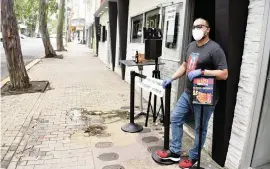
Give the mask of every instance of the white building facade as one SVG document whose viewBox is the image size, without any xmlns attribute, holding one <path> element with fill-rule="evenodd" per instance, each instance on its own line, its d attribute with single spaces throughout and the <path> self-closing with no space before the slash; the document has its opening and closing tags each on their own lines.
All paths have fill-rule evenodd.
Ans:
<svg viewBox="0 0 270 169">
<path fill-rule="evenodd" d="M 214 115 L 210 120 L 207 139 L 205 147 L 208 153 L 212 155 L 215 161 L 229 169 L 269 169 L 270 157 L 270 133 L 269 135 L 270 126 L 267 122 L 270 118 L 270 103 L 269 60 L 270 46 L 268 45 L 270 41 L 270 14 L 269 10 L 270 0 L 242 0 L 237 3 L 232 1 L 226 0 L 227 4 L 218 0 L 209 0 L 204 2 L 206 6 L 200 8 L 200 2 L 181 0 L 129 0 L 127 20 L 125 61 L 134 59 L 135 52 L 144 53 L 144 40 L 141 34 L 143 27 L 153 27 L 160 28 L 163 33 L 162 54 L 159 60 L 166 63 L 160 67 L 161 75 L 161 79 L 167 79 L 178 69 L 184 59 L 183 50 L 191 40 L 191 26 L 195 17 L 205 17 L 210 21 L 211 29 L 211 38 L 219 43 L 224 49 L 228 57 L 229 73 L 229 78 L 222 88 L 223 92 L 221 102 Z M 105 40 L 101 38 L 98 43 L 98 56 L 108 68 L 113 70 L 126 81 L 130 84 L 130 70 L 138 71 L 137 67 L 128 67 L 122 68 L 119 62 L 122 59 L 123 53 L 121 37 L 123 36 L 119 22 L 124 22 L 119 15 L 117 21 L 115 56 L 115 65 L 112 69 L 112 47 L 110 41 L 111 35 L 107 33 Z M 106 27 L 105 30 L 110 32 L 110 14 L 107 8 L 96 8 L 96 17 L 99 17 L 99 24 Z M 172 83 L 171 107 L 172 109 L 184 89 L 184 78 Z M 194 137 L 194 131 L 191 117 L 189 121 L 185 126 L 185 131 L 192 137 Z M 143 75 L 151 76 L 155 66 L 144 66 Z M 217 140 L 225 141 L 220 144 L 223 155 L 217 155 L 219 146 Z M 175 11 L 175 20 L 171 21 L 168 16 L 171 11 Z M 143 94 L 144 100 L 148 100 L 149 93 L 145 90 Z M 210 5 L 212 1 L 216 3 L 216 7 Z M 121 5 L 118 4 L 118 16 L 120 9 Z M 225 13 L 223 9 L 230 11 Z M 137 92 L 141 89 L 136 88 Z"/>
</svg>

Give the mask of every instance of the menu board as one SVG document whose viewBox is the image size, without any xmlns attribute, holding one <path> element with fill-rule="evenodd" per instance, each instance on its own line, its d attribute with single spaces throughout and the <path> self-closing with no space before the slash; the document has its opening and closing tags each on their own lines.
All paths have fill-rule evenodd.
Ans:
<svg viewBox="0 0 270 169">
<path fill-rule="evenodd" d="M 215 91 L 215 77 L 213 76 L 199 76 L 201 77 L 194 78 L 193 81 L 193 104 L 206 105 L 214 105 L 215 99 L 214 101 Z"/>
</svg>

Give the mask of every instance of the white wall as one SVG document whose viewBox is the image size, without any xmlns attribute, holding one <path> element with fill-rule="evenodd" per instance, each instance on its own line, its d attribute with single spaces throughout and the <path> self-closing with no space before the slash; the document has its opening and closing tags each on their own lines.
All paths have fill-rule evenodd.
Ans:
<svg viewBox="0 0 270 169">
<path fill-rule="evenodd" d="M 244 51 L 242 59 L 240 78 L 238 87 L 237 100 L 235 108 L 235 112 L 232 129 L 231 137 L 225 166 L 230 169 L 239 169 L 239 167 L 243 151 L 245 140 L 246 142 L 246 134 L 248 131 L 248 126 L 250 121 L 252 121 L 251 116 L 252 106 L 255 98 L 257 86 L 255 80 L 259 73 L 260 69 L 258 66 L 258 58 L 263 56 L 259 55 L 260 48 L 261 34 L 263 22 L 263 17 L 265 4 L 265 0 L 250 0 L 249 8 L 249 12 L 247 24 L 246 34 L 244 46 Z"/>
<path fill-rule="evenodd" d="M 153 9 L 162 4 L 164 5 L 168 5 L 169 0 L 150 0 L 146 1 L 142 0 L 130 0 L 129 7 L 128 33 L 127 34 L 127 54 L 126 59 L 132 59 L 132 57 L 135 53 L 137 49 L 144 54 L 144 43 L 130 43 L 131 23 L 131 19 L 132 17 L 143 13 Z M 170 77 L 180 66 L 180 61 L 179 63 L 181 53 L 182 45 L 183 28 L 184 22 L 184 12 L 185 14 L 184 7 L 180 12 L 179 24 L 177 44 L 177 49 L 168 49 L 162 48 L 164 49 L 161 57 L 161 61 L 165 62 L 165 66 L 160 66 L 161 74 L 161 79 L 166 79 Z M 173 83 L 171 102 L 172 108 L 176 101 L 177 97 L 178 81 L 174 82 Z M 130 71 L 134 70 L 138 72 L 138 67 L 126 67 L 126 75 L 125 79 L 129 84 L 130 80 Z M 152 71 L 154 70 L 154 66 L 145 66 L 143 72 L 144 75 L 148 76 L 152 76 Z M 144 91 L 144 98 L 148 101 L 149 94 L 147 91 Z M 119 46 L 117 43 L 116 56 L 116 60 L 117 62 L 119 54 L 118 50 Z M 185 6 L 185 0 L 181 1 L 174 1 L 175 4 L 181 2 L 183 7 Z M 117 67 L 116 72 L 121 75 L 121 69 Z M 136 87 L 136 90 L 139 92 L 140 89 Z M 137 77 L 137 82 L 139 79 Z"/>
<path fill-rule="evenodd" d="M 85 0 L 73 0 L 72 9 L 73 7 L 73 13 L 74 13 L 72 18 L 80 18 L 78 17 L 82 18 L 85 18 L 86 13 L 84 12 L 86 12 L 85 5 Z"/>
<path fill-rule="evenodd" d="M 119 61 L 119 28 L 118 24 L 119 26 L 119 21 L 117 17 L 117 28 L 116 32 L 117 30 L 116 43 L 116 47 L 115 62 L 115 71 L 120 77 L 121 75 L 121 68 L 119 64 L 118 65 Z"/>
<path fill-rule="evenodd" d="M 98 56 L 102 62 L 103 62 L 106 66 L 108 62 L 107 59 L 108 54 L 107 45 L 107 39 L 105 42 L 99 41 L 99 45 Z M 108 10 L 106 10 L 100 17 L 100 23 L 102 26 L 106 26 L 107 31 L 108 30 L 107 25 L 108 19 L 109 21 L 108 14 Z M 108 40 L 108 37 L 107 38 Z"/>
</svg>

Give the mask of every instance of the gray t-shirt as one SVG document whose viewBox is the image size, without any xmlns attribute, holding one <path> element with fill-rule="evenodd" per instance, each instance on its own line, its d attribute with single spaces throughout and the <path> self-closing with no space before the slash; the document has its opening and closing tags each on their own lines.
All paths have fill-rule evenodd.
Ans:
<svg viewBox="0 0 270 169">
<path fill-rule="evenodd" d="M 212 40 L 209 40 L 205 45 L 198 47 L 196 41 L 190 43 L 187 48 L 186 53 L 186 57 L 187 67 L 186 74 L 193 70 L 199 69 L 206 70 L 204 69 L 211 70 L 222 70 L 227 69 L 227 66 L 226 57 L 223 50 L 222 49 L 219 44 L 218 44 Z M 186 92 L 190 94 L 191 94 L 193 86 L 192 81 L 190 81 L 187 77 L 186 86 Z"/>
</svg>

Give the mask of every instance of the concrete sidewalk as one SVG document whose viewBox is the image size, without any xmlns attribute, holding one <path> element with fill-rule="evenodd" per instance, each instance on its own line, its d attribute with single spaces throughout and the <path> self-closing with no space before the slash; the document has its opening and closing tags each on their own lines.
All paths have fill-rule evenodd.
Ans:
<svg viewBox="0 0 270 169">
<path fill-rule="evenodd" d="M 31 80 L 49 80 L 51 89 L 43 93 L 25 94 L 21 95 L 1 97 L 1 164 L 1 168 L 16 169 L 31 169 L 35 168 L 50 169 L 66 168 L 75 169 L 121 169 L 179 168 L 177 164 L 169 166 L 161 166 L 153 162 L 150 151 L 156 148 L 163 145 L 163 129 L 161 125 L 155 126 L 149 119 L 149 128 L 145 128 L 143 132 L 130 134 L 122 132 L 120 128 L 123 124 L 127 123 L 127 111 L 120 108 L 124 106 L 129 106 L 129 84 L 122 80 L 120 76 L 108 69 L 97 57 L 93 57 L 86 46 L 70 43 L 68 46 L 68 52 L 62 52 L 64 59 L 44 59 L 28 71 Z M 217 168 L 213 163 L 209 166 L 210 158 L 203 152 L 203 158 L 209 169 L 213 169 Z M 188 136 L 184 136 L 184 149 L 188 149 L 193 142 Z M 145 118 L 141 117 L 136 122 L 144 122 Z M 139 103 L 139 96 L 136 92 L 136 103 Z"/>
</svg>

